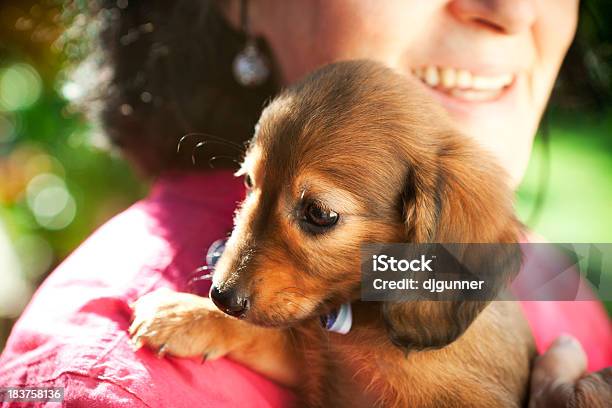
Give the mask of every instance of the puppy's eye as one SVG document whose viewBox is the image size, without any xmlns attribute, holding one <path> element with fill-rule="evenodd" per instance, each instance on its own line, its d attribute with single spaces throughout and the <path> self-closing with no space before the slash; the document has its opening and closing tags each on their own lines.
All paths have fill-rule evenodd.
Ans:
<svg viewBox="0 0 612 408">
<path fill-rule="evenodd" d="M 244 184 L 246 188 L 250 190 L 251 189 L 253 188 L 253 182 L 251 176 L 248 174 L 247 173 L 244 177 Z"/>
<path fill-rule="evenodd" d="M 316 202 L 307 202 L 303 209 L 301 221 L 303 228 L 312 233 L 321 233 L 331 228 L 338 222 L 339 214 L 331 210 L 325 208 Z"/>
</svg>

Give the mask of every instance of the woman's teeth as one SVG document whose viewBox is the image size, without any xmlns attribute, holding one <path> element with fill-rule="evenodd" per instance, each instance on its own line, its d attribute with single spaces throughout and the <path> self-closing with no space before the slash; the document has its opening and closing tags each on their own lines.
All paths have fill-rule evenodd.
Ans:
<svg viewBox="0 0 612 408">
<path fill-rule="evenodd" d="M 417 68 L 412 70 L 413 75 L 420 79 L 425 84 L 430 87 L 446 93 L 458 98 L 473 101 L 491 100 L 500 94 L 503 89 L 512 83 L 514 79 L 514 75 L 510 73 L 496 76 L 490 76 L 476 75 L 467 70 L 450 68 L 440 68 L 431 66 Z"/>
</svg>

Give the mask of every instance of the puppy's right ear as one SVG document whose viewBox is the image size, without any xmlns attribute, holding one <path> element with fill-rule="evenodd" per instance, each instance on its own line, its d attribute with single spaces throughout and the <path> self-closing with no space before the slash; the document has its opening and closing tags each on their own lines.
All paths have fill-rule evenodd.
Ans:
<svg viewBox="0 0 612 408">
<path fill-rule="evenodd" d="M 402 200 L 407 243 L 487 243 L 502 244 L 486 246 L 481 250 L 469 252 L 472 265 L 479 265 L 479 269 L 486 271 L 487 296 L 480 300 L 457 300 L 388 302 L 383 305 L 383 315 L 391 340 L 398 346 L 417 349 L 442 347 L 454 341 L 466 330 L 494 296 L 507 285 L 520 269 L 521 254 L 518 242 L 521 225 L 515 218 L 512 206 L 512 193 L 503 177 L 504 171 L 468 140 L 458 135 L 442 138 L 443 144 L 433 160 L 413 165 L 407 173 Z"/>
</svg>

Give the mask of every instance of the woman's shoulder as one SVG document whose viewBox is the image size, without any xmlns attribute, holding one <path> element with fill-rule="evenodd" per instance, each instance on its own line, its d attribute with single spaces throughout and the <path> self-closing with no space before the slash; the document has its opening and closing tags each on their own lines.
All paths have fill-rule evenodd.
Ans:
<svg viewBox="0 0 612 408">
<path fill-rule="evenodd" d="M 180 286 L 192 271 L 203 264 L 207 248 L 215 241 L 226 236 L 232 226 L 232 217 L 236 202 L 233 196 L 220 198 L 207 192 L 213 186 L 210 176 L 203 175 L 199 177 L 175 176 L 171 181 L 163 180 L 155 184 L 150 194 L 103 224 L 61 263 L 42 285 L 36 298 L 49 291 L 51 287 L 81 294 L 87 292 L 132 298 L 152 289 L 155 285 Z"/>
</svg>

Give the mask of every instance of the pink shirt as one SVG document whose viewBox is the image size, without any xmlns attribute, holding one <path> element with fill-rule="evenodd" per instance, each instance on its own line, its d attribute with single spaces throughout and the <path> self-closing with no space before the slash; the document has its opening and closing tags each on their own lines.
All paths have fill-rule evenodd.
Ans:
<svg viewBox="0 0 612 408">
<path fill-rule="evenodd" d="M 217 171 L 204 174 L 178 174 L 165 176 L 156 183 L 150 195 L 111 220 L 97 231 L 53 272 L 41 286 L 15 326 L 0 360 L 0 386 L 64 386 L 67 404 L 77 407 L 127 406 L 182 407 L 263 407 L 292 405 L 294 398 L 290 391 L 227 359 L 222 359 L 202 364 L 196 359 L 159 358 L 144 348 L 135 353 L 129 344 L 127 330 L 131 315 L 128 304 L 151 290 L 164 286 L 184 291 L 188 275 L 204 262 L 207 249 L 213 241 L 226 236 L 231 229 L 234 208 L 243 196 L 242 183 L 228 172 Z M 610 324 L 603 308 L 596 302 L 525 302 L 524 307 L 541 351 L 560 333 L 571 333 L 580 339 L 589 356 L 591 370 L 612 365 Z"/>
</svg>

